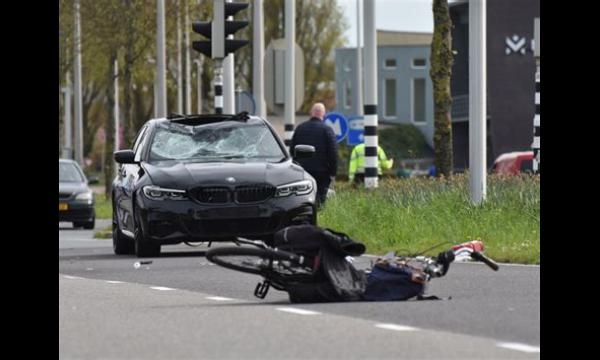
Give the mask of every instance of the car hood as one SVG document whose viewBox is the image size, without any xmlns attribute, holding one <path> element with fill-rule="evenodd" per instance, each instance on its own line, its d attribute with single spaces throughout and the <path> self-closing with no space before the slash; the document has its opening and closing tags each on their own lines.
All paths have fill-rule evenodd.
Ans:
<svg viewBox="0 0 600 360">
<path fill-rule="evenodd" d="M 177 189 L 189 189 L 203 185 L 216 185 L 225 186 L 264 183 L 268 183 L 276 186 L 301 180 L 309 177 L 302 168 L 290 160 L 280 163 L 254 162 L 226 162 L 186 163 L 169 161 L 152 163 L 142 163 L 143 167 L 151 179 L 153 184 L 161 187 Z M 236 180 L 232 184 L 226 180 L 232 177 Z"/>
<path fill-rule="evenodd" d="M 89 189 L 86 183 L 68 182 L 59 182 L 59 193 L 80 193 L 84 192 L 89 191 Z"/>
</svg>

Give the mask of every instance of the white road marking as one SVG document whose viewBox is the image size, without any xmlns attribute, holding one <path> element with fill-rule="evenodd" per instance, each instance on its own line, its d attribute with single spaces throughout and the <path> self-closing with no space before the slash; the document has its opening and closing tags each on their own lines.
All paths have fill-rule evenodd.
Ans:
<svg viewBox="0 0 600 360">
<path fill-rule="evenodd" d="M 106 282 L 108 283 L 115 284 L 121 284 L 125 282 L 120 281 L 111 281 L 107 280 Z"/>
<path fill-rule="evenodd" d="M 205 297 L 206 299 L 218 301 L 231 301 L 235 299 L 225 297 L 213 296 L 208 296 L 210 297 Z"/>
<path fill-rule="evenodd" d="M 91 268 L 86 268 L 86 271 L 92 271 L 95 269 Z"/>
<path fill-rule="evenodd" d="M 64 275 L 63 277 L 67 279 L 82 279 L 84 278 L 74 276 Z"/>
<path fill-rule="evenodd" d="M 163 291 L 174 290 L 176 289 L 165 287 L 149 287 L 152 289 Z"/>
<path fill-rule="evenodd" d="M 276 308 L 276 310 L 293 313 L 301 315 L 317 315 L 321 314 L 321 313 L 314 311 L 307 310 L 290 307 L 279 307 L 281 308 Z"/>
<path fill-rule="evenodd" d="M 497 343 L 496 345 L 499 347 L 505 348 L 513 350 L 525 352 L 530 353 L 539 353 L 540 351 L 540 347 L 517 343 Z"/>
<path fill-rule="evenodd" d="M 402 331 L 414 331 L 418 330 L 417 328 L 408 326 L 392 324 L 376 324 L 375 327 L 376 327 L 389 330 Z"/>
</svg>

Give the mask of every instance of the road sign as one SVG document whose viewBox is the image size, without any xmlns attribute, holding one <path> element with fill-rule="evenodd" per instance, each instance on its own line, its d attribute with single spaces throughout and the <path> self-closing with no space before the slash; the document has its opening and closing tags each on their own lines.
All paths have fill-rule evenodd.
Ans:
<svg viewBox="0 0 600 360">
<path fill-rule="evenodd" d="M 364 120 L 363 116 L 353 116 L 348 119 L 348 127 L 349 127 L 347 139 L 347 144 L 352 146 L 360 144 L 364 142 Z"/>
<path fill-rule="evenodd" d="M 336 141 L 339 143 L 345 138 L 348 132 L 348 121 L 343 114 L 334 112 L 329 112 L 331 113 L 326 114 L 324 119 L 324 123 L 332 128 L 336 137 Z"/>
</svg>

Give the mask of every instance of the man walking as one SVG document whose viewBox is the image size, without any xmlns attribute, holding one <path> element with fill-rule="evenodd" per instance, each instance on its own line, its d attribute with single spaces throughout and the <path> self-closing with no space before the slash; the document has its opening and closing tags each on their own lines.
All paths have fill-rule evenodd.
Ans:
<svg viewBox="0 0 600 360">
<path fill-rule="evenodd" d="M 333 130 L 322 122 L 326 112 L 324 104 L 320 103 L 315 103 L 312 107 L 310 114 L 311 118 L 297 127 L 290 144 L 290 150 L 293 155 L 295 145 L 310 145 L 314 147 L 316 152 L 314 157 L 296 160 L 300 165 L 315 178 L 317 185 L 317 198 L 319 205 L 324 204 L 329 187 L 337 172 L 337 142 Z"/>
</svg>

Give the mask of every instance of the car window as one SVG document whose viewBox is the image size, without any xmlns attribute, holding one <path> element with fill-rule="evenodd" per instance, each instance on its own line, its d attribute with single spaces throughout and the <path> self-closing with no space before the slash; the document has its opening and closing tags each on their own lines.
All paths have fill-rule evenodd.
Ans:
<svg viewBox="0 0 600 360">
<path fill-rule="evenodd" d="M 194 126 L 172 123 L 161 124 L 155 131 L 150 150 L 150 161 L 159 160 L 217 161 L 231 159 L 263 159 L 267 161 L 281 161 L 285 156 L 269 128 L 263 124 L 249 124 L 231 121 Z"/>
<path fill-rule="evenodd" d="M 77 166 L 73 163 L 63 162 L 59 162 L 59 182 L 77 182 L 77 183 L 85 181 L 83 175 Z"/>
</svg>

